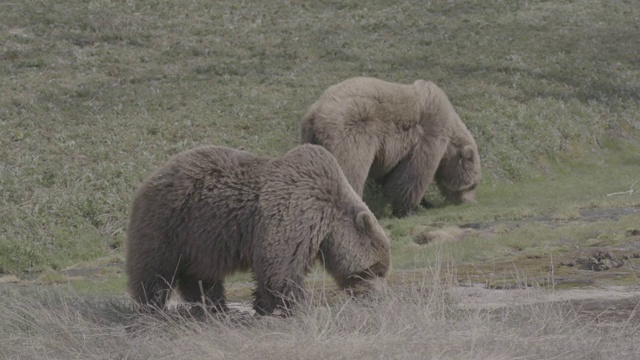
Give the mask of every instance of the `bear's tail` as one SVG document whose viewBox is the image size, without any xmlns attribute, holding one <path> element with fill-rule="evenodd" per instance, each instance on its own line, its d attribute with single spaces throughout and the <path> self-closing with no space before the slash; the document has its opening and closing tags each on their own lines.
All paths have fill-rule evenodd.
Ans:
<svg viewBox="0 0 640 360">
<path fill-rule="evenodd" d="M 314 144 L 319 145 L 317 139 L 315 135 L 314 128 L 315 108 L 311 108 L 305 115 L 301 123 L 301 144 Z"/>
</svg>

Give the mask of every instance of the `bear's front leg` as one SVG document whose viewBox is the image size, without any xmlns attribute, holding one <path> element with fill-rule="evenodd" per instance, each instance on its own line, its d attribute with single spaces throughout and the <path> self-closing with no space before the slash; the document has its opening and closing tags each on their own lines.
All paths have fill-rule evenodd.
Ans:
<svg viewBox="0 0 640 360">
<path fill-rule="evenodd" d="M 268 315 L 273 313 L 276 309 L 280 309 L 284 311 L 285 315 L 289 315 L 295 307 L 306 304 L 306 293 L 304 289 L 303 277 L 296 274 L 287 275 L 280 272 L 280 276 L 285 275 L 284 277 L 274 277 L 267 275 L 256 275 L 257 286 L 254 292 L 254 310 L 260 315 Z"/>
</svg>

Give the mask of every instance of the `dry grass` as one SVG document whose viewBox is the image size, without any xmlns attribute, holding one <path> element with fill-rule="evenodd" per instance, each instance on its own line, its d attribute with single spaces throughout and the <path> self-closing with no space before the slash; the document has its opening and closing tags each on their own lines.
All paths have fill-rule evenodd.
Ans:
<svg viewBox="0 0 640 360">
<path fill-rule="evenodd" d="M 358 300 L 339 298 L 329 301 L 322 291 L 314 291 L 315 303 L 289 318 L 269 317 L 254 317 L 247 315 L 209 316 L 197 319 L 174 312 L 153 316 L 138 313 L 122 298 L 88 298 L 61 291 L 5 292 L 0 298 L 0 357 L 11 359 L 163 359 L 291 359 L 306 358 L 329 359 L 465 359 L 599 359 L 604 358 L 631 359 L 640 350 L 635 340 L 640 334 L 640 324 L 635 317 L 619 323 L 596 322 L 561 303 L 544 303 L 485 309 L 451 295 L 452 285 L 426 280 L 441 277 L 437 266 L 396 285 L 367 300 Z M 522 297 L 533 297 L 538 290 L 522 291 Z"/>
</svg>

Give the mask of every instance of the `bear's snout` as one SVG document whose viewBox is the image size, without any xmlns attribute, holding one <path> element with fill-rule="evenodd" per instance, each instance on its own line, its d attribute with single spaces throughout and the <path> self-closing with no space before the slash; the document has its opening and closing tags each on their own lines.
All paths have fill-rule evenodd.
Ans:
<svg viewBox="0 0 640 360">
<path fill-rule="evenodd" d="M 349 291 L 354 294 L 376 290 L 386 282 L 386 278 L 390 270 L 389 262 L 378 261 L 373 265 L 362 271 L 353 274 L 338 282 L 341 288 Z"/>
<path fill-rule="evenodd" d="M 349 276 L 349 285 L 347 286 L 352 286 L 359 282 L 366 282 L 373 279 L 380 278 L 386 278 L 389 271 L 389 265 L 385 264 L 382 262 L 376 262 L 375 264 L 366 269 L 355 274 Z"/>
<path fill-rule="evenodd" d="M 381 262 L 377 262 L 377 263 L 370 267 L 369 269 L 365 271 L 374 277 L 386 278 L 388 274 L 390 266 Z"/>
<path fill-rule="evenodd" d="M 467 204 L 473 204 L 477 202 L 475 198 L 475 190 L 451 191 L 441 191 L 445 197 L 446 200 L 456 205 Z"/>
</svg>

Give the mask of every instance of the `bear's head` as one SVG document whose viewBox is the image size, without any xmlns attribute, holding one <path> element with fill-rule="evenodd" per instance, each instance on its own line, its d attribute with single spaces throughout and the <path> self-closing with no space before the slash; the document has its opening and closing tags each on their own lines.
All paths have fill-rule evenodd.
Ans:
<svg viewBox="0 0 640 360">
<path fill-rule="evenodd" d="M 346 214 L 338 218 L 333 224 L 329 235 L 321 245 L 322 259 L 325 267 L 335 280 L 340 288 L 358 291 L 365 291 L 373 289 L 379 284 L 378 280 L 386 278 L 391 267 L 390 241 L 372 213 L 366 208 L 359 208 L 350 212 L 355 215 Z"/>
<path fill-rule="evenodd" d="M 461 146 L 450 145 L 440 163 L 435 175 L 435 181 L 442 195 L 449 201 L 455 204 L 471 203 L 475 203 L 475 189 L 481 178 L 480 160 L 476 145 L 472 142 Z"/>
</svg>

